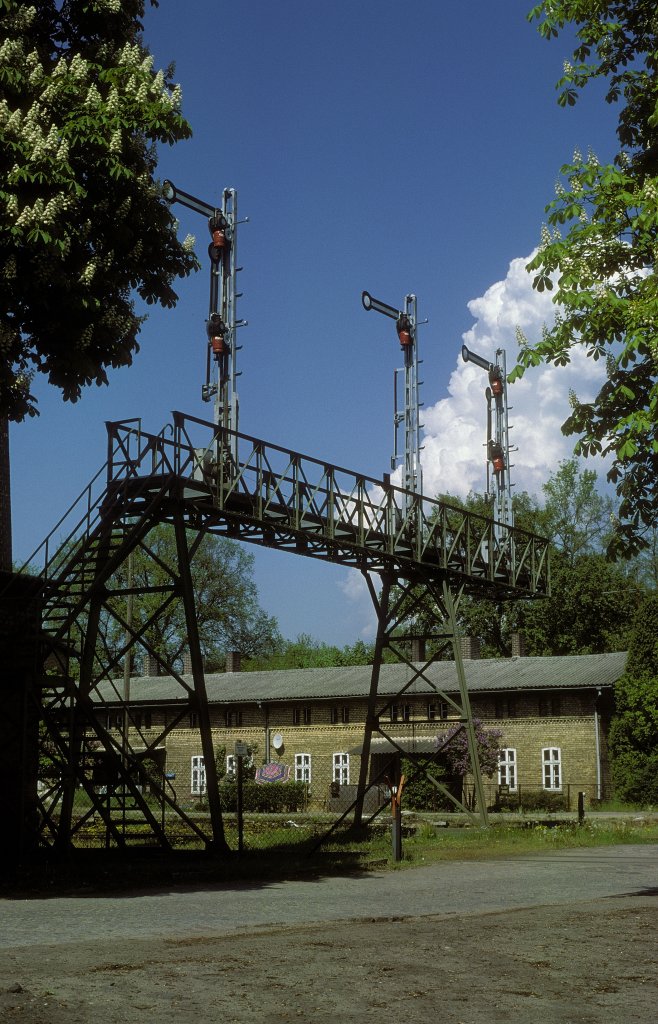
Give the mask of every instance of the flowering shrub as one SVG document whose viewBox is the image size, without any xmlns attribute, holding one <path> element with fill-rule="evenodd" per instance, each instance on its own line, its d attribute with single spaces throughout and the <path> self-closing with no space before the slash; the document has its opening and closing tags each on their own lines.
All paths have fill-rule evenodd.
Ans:
<svg viewBox="0 0 658 1024">
<path fill-rule="evenodd" d="M 471 768 L 466 729 L 460 724 L 453 727 L 445 733 L 437 735 L 436 740 L 437 749 L 441 749 L 444 755 L 448 769 L 452 774 L 464 776 Z M 489 778 L 498 770 L 502 733 L 501 729 L 486 728 L 479 719 L 473 719 L 478 752 L 478 756 L 481 772 Z"/>
</svg>

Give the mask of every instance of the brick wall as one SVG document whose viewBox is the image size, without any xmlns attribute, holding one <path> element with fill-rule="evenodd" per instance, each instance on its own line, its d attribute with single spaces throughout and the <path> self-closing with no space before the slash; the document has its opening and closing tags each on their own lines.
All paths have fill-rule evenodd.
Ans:
<svg viewBox="0 0 658 1024">
<path fill-rule="evenodd" d="M 326 807 L 333 777 L 334 753 L 349 754 L 349 783 L 354 784 L 358 781 L 360 754 L 350 752 L 361 745 L 367 704 L 365 700 L 311 701 L 270 705 L 212 705 L 211 722 L 215 747 L 225 746 L 227 754 L 233 754 L 236 740 L 240 739 L 254 748 L 256 765 L 264 762 L 268 746 L 267 739 L 280 732 L 284 746 L 278 751 L 269 743 L 269 760 L 290 766 L 291 779 L 295 777 L 295 754 L 311 755 L 310 799 L 314 807 Z M 486 720 L 486 726 L 501 728 L 503 734 L 502 745 L 516 750 L 517 781 L 519 786 L 542 787 L 542 748 L 559 748 L 562 786 L 595 786 L 597 780 L 594 714 L 594 693 L 587 691 L 560 693 L 472 695 L 473 716 Z M 180 724 L 166 736 L 166 771 L 175 773 L 174 785 L 179 800 L 194 799 L 191 792 L 191 758 L 202 755 L 199 727 L 190 727 L 190 718 L 187 713 Z M 398 700 L 410 706 L 409 721 L 397 720 L 392 727 L 396 736 L 431 737 L 450 727 L 450 716 L 446 722 L 427 720 L 428 697 L 409 696 Z M 173 709 L 154 709 L 152 713 L 153 730 L 144 735 L 155 736 L 155 730 L 173 717 Z M 607 782 L 607 757 L 604 728 L 601 732 L 602 782 Z M 555 697 L 559 697 L 559 714 L 548 714 Z M 310 722 L 304 722 L 304 708 L 310 708 Z M 349 722 L 343 722 L 343 708 L 348 708 Z M 381 724 L 388 725 L 390 715 L 383 715 Z M 227 725 L 227 711 L 232 714 L 231 725 Z M 300 719 L 295 725 L 295 711 Z"/>
</svg>

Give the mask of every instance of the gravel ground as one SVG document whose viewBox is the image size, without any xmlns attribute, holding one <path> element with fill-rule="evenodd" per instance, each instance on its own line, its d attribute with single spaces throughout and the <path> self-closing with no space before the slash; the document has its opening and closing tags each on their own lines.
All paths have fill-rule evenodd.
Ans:
<svg viewBox="0 0 658 1024">
<path fill-rule="evenodd" d="M 471 1024 L 544 1022 L 566 1024 L 653 1024 L 656 1018 L 658 945 L 656 847 L 618 847 L 603 850 L 573 851 L 502 862 L 452 863 L 400 872 L 261 886 L 179 887 L 166 892 L 0 901 L 0 1021 L 34 1024 L 127 1024 L 143 1017 L 182 1024 L 259 1022 L 395 1020 Z"/>
</svg>

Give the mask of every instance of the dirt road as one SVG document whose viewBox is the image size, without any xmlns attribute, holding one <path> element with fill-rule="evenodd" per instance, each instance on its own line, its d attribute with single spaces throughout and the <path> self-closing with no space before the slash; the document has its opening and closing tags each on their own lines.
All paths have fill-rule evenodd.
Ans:
<svg viewBox="0 0 658 1024">
<path fill-rule="evenodd" d="M 479 1024 L 541 1021 L 545 1024 L 654 1024 L 658 994 L 657 847 L 616 847 L 603 850 L 579 850 L 502 862 L 444 864 L 408 871 L 262 886 L 187 887 L 165 892 L 102 897 L 0 901 L 0 1020 L 33 1024 L 130 1024 L 145 1017 L 178 1024 L 313 1021 L 392 1021 Z"/>
</svg>

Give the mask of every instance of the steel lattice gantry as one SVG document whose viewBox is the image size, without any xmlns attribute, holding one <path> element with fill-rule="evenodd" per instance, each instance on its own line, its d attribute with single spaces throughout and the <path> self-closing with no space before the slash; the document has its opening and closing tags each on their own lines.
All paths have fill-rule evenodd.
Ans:
<svg viewBox="0 0 658 1024">
<path fill-rule="evenodd" d="M 169 847 L 172 820 L 177 832 L 219 851 L 226 849 L 190 566 L 201 539 L 210 533 L 357 568 L 368 582 L 379 623 L 355 817 L 360 820 L 366 788 L 371 735 L 387 735 L 377 711 L 377 683 L 384 650 L 389 647 L 410 665 L 408 687 L 419 677 L 433 686 L 424 671 L 447 646 L 454 652 L 460 699 L 445 694 L 468 736 L 479 812 L 485 813 L 466 683 L 458 642 L 455 607 L 462 594 L 501 600 L 544 596 L 549 590 L 548 541 L 524 531 L 495 524 L 492 520 L 181 413 L 173 413 L 173 422 L 156 435 L 143 431 L 139 420 L 108 423 L 108 461 L 30 561 L 33 572 L 37 556 L 41 559 L 43 676 L 37 695 L 42 721 L 42 746 L 52 767 L 49 783 L 38 796 L 41 843 L 69 847 L 93 817 L 101 820 L 108 846 L 123 846 L 139 841 Z M 187 705 L 154 735 L 136 728 L 125 693 L 124 724 L 119 736 L 104 725 L 98 710 L 98 686 L 110 687 L 121 701 L 120 671 L 134 647 L 147 652 L 188 693 Z M 212 836 L 208 836 L 178 803 L 164 772 L 151 782 L 152 799 L 147 802 L 140 785 L 140 764 L 159 750 L 167 736 L 192 709 L 197 717 L 204 759 Z M 149 645 L 148 626 L 175 601 L 183 603 L 193 683 Z M 434 651 L 428 662 L 411 661 L 405 641 L 414 636 L 420 605 L 433 622 Z M 124 571 L 132 552 L 142 550 L 159 562 L 159 586 L 141 584 Z M 150 548 L 150 531 L 164 522 L 175 534 L 175 557 L 166 563 Z M 131 621 L 128 599 L 149 592 L 150 620 Z M 124 639 L 117 645 L 108 645 L 104 626 L 110 617 Z M 88 794 L 89 811 L 75 815 L 74 794 L 80 787 Z M 398 741 L 388 738 L 404 754 Z"/>
</svg>

